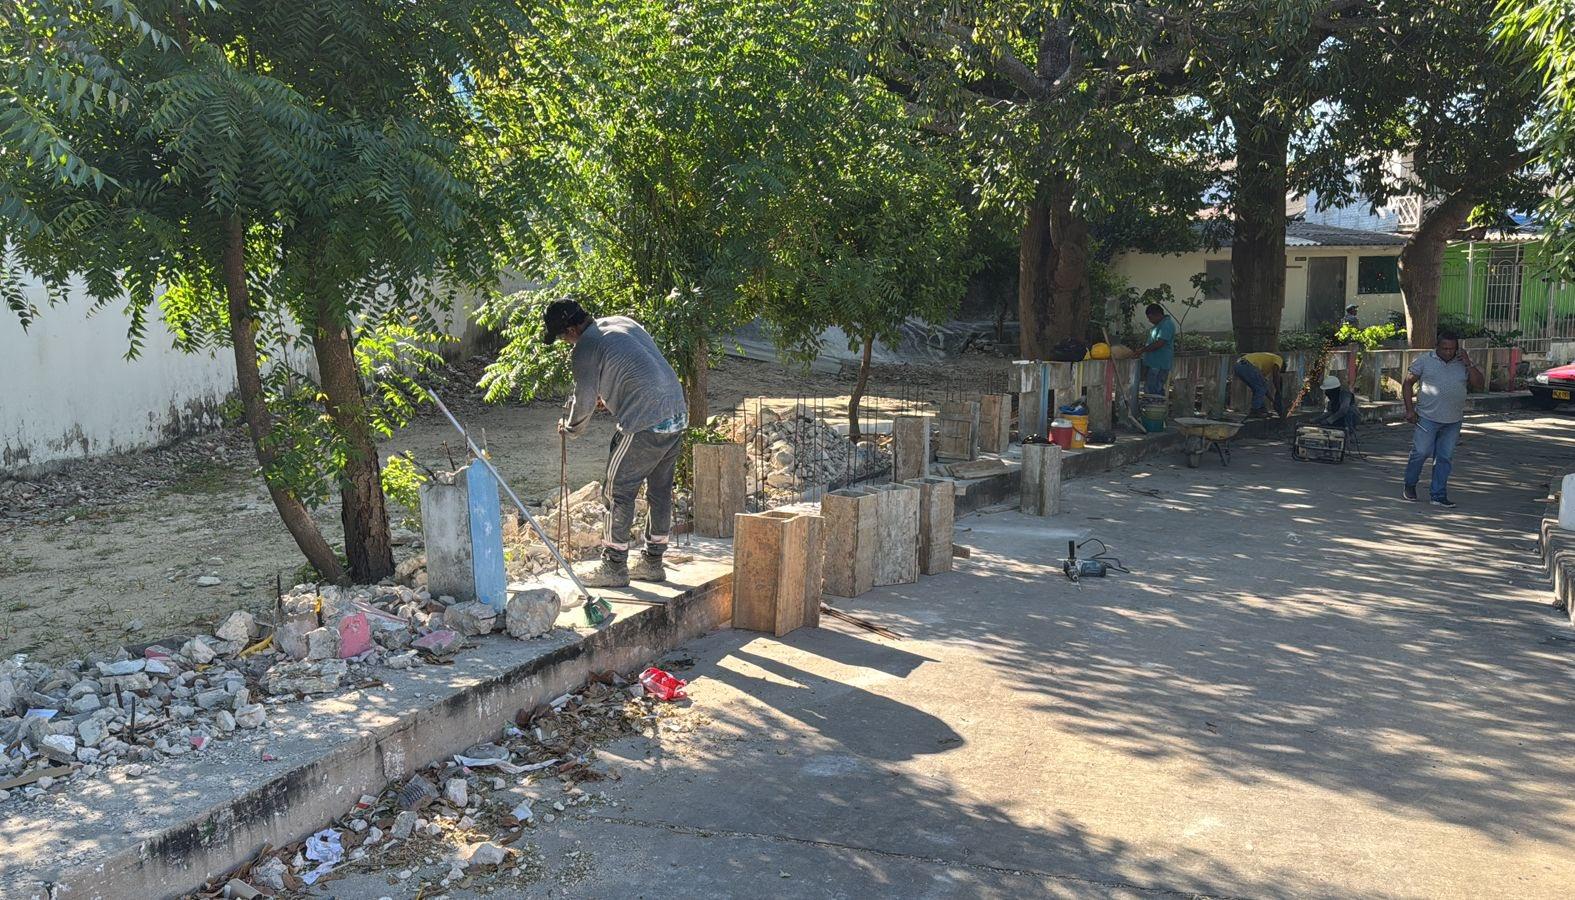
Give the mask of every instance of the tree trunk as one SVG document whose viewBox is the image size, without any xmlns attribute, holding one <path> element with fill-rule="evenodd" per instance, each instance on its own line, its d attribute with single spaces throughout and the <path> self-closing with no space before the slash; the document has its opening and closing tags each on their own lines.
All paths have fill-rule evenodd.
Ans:
<svg viewBox="0 0 1575 900">
<path fill-rule="evenodd" d="M 708 347 L 705 341 L 701 340 L 690 350 L 690 363 L 684 385 L 686 398 L 687 415 L 690 427 L 702 427 L 709 417 L 707 392 L 708 380 Z"/>
<path fill-rule="evenodd" d="M 1073 210 L 1074 186 L 1070 179 L 1057 176 L 1040 182 L 1030 206 L 1021 235 L 1019 262 L 1019 316 L 1021 328 L 1020 351 L 1024 359 L 1045 359 L 1055 344 L 1068 338 L 1085 339 L 1090 317 L 1090 294 L 1087 269 L 1089 232 L 1087 222 Z"/>
<path fill-rule="evenodd" d="M 859 409 L 866 390 L 870 371 L 874 336 L 871 334 L 864 336 L 861 362 L 855 385 L 848 404 L 849 440 L 855 444 L 862 438 L 859 419 Z"/>
<path fill-rule="evenodd" d="M 1452 195 L 1438 205 L 1426 211 L 1418 228 L 1403 247 L 1398 259 L 1399 279 L 1405 305 L 1408 343 L 1412 348 L 1430 348 L 1436 345 L 1438 318 L 1438 302 L 1445 251 L 1450 238 L 1465 225 L 1474 204 L 1469 193 L 1460 192 Z"/>
<path fill-rule="evenodd" d="M 341 480 L 342 518 L 349 574 L 354 583 L 371 584 L 393 575 L 394 567 L 389 522 L 380 478 L 381 470 L 376 446 L 367 412 L 347 323 L 341 322 L 324 298 L 317 298 L 313 346 L 327 411 L 346 446 L 346 456 Z"/>
<path fill-rule="evenodd" d="M 1234 233 L 1231 248 L 1232 322 L 1237 352 L 1276 352 L 1285 300 L 1286 267 L 1285 248 L 1286 225 L 1285 208 L 1289 131 L 1281 121 L 1263 119 L 1249 112 L 1231 116 L 1236 138 L 1236 188 L 1234 194 Z"/>
<path fill-rule="evenodd" d="M 238 389 L 249 434 L 266 480 L 276 456 L 271 444 L 272 421 L 263 399 L 256 343 L 258 323 L 250 306 L 245 264 L 245 227 L 238 218 L 228 221 L 222 263 L 226 287 L 230 336 L 236 364 Z M 344 569 L 299 497 L 269 481 L 267 489 L 281 519 L 305 557 L 323 578 L 335 582 L 344 581 Z"/>
</svg>

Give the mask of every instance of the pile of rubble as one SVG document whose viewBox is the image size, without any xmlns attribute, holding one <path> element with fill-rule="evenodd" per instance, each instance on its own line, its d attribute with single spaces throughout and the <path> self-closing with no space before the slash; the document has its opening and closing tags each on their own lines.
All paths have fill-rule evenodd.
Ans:
<svg viewBox="0 0 1575 900">
<path fill-rule="evenodd" d="M 299 585 L 279 599 L 275 626 L 264 626 L 246 611 L 233 611 L 211 635 L 198 635 L 175 646 L 159 644 L 90 655 L 86 660 L 57 666 L 30 662 L 22 655 L 0 663 L 0 801 L 37 798 L 70 779 L 95 777 L 114 768 L 127 777 L 139 777 L 166 760 L 207 749 L 238 731 L 263 727 L 273 705 L 378 683 L 376 668 L 403 669 L 456 654 L 466 639 L 501 629 L 520 639 L 542 636 L 553 628 L 563 603 L 556 589 L 542 587 L 512 591 L 503 613 L 480 602 L 452 603 L 400 584 L 356 587 Z"/>
<path fill-rule="evenodd" d="M 299 844 L 266 852 L 238 870 L 208 883 L 207 895 L 252 896 L 248 891 L 295 892 L 322 879 L 357 872 L 385 873 L 401 892 L 422 897 L 449 890 L 486 890 L 505 885 L 514 891 L 547 875 L 549 866 L 527 839 L 533 830 L 572 816 L 578 808 L 619 805 L 606 793 L 586 786 L 622 778 L 619 772 L 598 757 L 597 747 L 616 739 L 639 735 L 654 740 L 694 731 L 704 718 L 687 704 L 659 702 L 646 694 L 640 683 L 602 672 L 580 690 L 530 710 L 521 709 L 497 740 L 477 745 L 387 786 L 379 796 L 364 795 L 347 814 Z M 576 860 L 563 860 L 561 877 L 576 870 Z"/>
<path fill-rule="evenodd" d="M 797 494 L 811 486 L 840 485 L 879 473 L 890 466 L 890 452 L 868 438 L 855 444 L 831 426 L 820 420 L 810 408 L 801 404 L 793 411 L 782 413 L 764 407 L 757 415 L 751 414 L 743 424 L 742 437 L 749 459 L 748 492 L 772 495 Z"/>
</svg>

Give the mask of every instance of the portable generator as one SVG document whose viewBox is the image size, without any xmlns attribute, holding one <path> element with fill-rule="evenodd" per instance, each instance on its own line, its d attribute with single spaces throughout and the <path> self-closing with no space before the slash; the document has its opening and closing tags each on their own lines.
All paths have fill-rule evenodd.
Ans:
<svg viewBox="0 0 1575 900">
<path fill-rule="evenodd" d="M 1301 461 L 1311 461 L 1337 464 L 1343 462 L 1347 453 L 1347 436 L 1345 430 L 1316 426 L 1299 426 L 1296 431 L 1292 444 L 1291 452 L 1294 459 Z"/>
</svg>

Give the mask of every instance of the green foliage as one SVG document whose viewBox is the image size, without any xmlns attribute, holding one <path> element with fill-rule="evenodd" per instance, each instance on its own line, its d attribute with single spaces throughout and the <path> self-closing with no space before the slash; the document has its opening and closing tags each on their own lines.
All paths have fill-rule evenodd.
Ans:
<svg viewBox="0 0 1575 900">
<path fill-rule="evenodd" d="M 1465 340 L 1487 339 L 1493 347 L 1513 346 L 1522 337 L 1522 331 L 1518 329 L 1507 331 L 1497 331 L 1486 327 L 1482 324 L 1458 313 L 1443 313 L 1439 315 L 1438 331 L 1452 331 Z"/>
<path fill-rule="evenodd" d="M 1227 338 L 1214 338 L 1203 334 L 1182 332 L 1177 335 L 1177 347 L 1180 352 L 1202 354 L 1228 354 L 1236 352 L 1234 340 Z"/>
<path fill-rule="evenodd" d="M 1525 52 L 1529 58 L 1533 86 L 1540 89 L 1539 102 L 1533 122 L 1533 134 L 1541 153 L 1543 164 L 1555 177 L 1540 209 L 1547 222 L 1551 261 L 1565 278 L 1575 278 L 1575 198 L 1570 185 L 1575 182 L 1575 3 L 1570 0 L 1499 0 L 1497 6 L 1501 40 L 1512 53 Z"/>
<path fill-rule="evenodd" d="M 428 479 L 408 454 L 389 455 L 381 470 L 382 487 L 386 496 L 404 509 L 405 516 L 401 524 L 412 530 L 419 530 L 421 525 L 420 489 Z"/>
<path fill-rule="evenodd" d="M 510 90 L 478 100 L 488 116 L 504 123 L 502 142 L 538 188 L 534 212 L 520 224 L 524 274 L 555 292 L 575 292 L 597 314 L 630 314 L 642 322 L 687 379 L 702 348 L 756 314 L 767 286 L 791 279 L 774 271 L 773 241 L 806 214 L 798 205 L 813 197 L 799 187 L 808 172 L 837 158 L 824 153 L 840 115 L 855 123 L 859 112 L 845 97 L 857 7 L 829 2 L 793 3 L 782 0 L 708 0 L 683 4 L 637 0 L 553 0 L 521 43 L 525 59 Z M 539 329 L 538 298 L 520 293 L 488 304 L 483 320 L 503 332 L 509 344 L 483 380 L 490 397 L 532 397 L 558 379 L 562 363 L 531 344 Z"/>
</svg>

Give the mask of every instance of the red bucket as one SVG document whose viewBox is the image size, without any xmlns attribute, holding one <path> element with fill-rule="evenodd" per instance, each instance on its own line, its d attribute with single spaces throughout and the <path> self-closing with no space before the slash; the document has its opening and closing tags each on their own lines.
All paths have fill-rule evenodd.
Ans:
<svg viewBox="0 0 1575 900">
<path fill-rule="evenodd" d="M 1051 422 L 1050 435 L 1051 442 L 1057 444 L 1065 450 L 1071 450 L 1075 431 L 1075 426 L 1070 420 L 1057 418 Z"/>
</svg>

